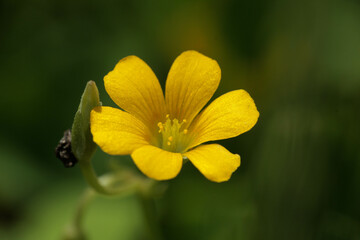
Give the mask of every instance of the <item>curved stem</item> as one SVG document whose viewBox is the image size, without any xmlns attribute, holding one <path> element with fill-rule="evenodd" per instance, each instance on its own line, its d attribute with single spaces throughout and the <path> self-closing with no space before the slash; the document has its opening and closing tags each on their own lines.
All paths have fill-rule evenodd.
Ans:
<svg viewBox="0 0 360 240">
<path fill-rule="evenodd" d="M 128 172 L 123 171 L 122 174 L 111 174 L 103 176 L 100 178 L 98 178 L 92 165 L 90 161 L 84 161 L 79 164 L 83 175 L 88 184 L 97 192 L 102 194 L 109 195 L 115 195 L 124 193 L 135 189 L 138 184 L 138 179 Z M 110 186 L 121 180 L 126 180 L 126 184 L 116 188 Z"/>
<path fill-rule="evenodd" d="M 85 240 L 87 239 L 85 233 L 84 233 L 82 224 L 84 216 L 84 213 L 89 203 L 93 198 L 95 196 L 95 192 L 91 189 L 87 189 L 82 196 L 80 200 L 76 209 L 74 217 L 71 223 L 66 228 L 64 233 L 63 240 L 71 240 L 75 239 L 80 240 Z"/>
<path fill-rule="evenodd" d="M 85 210 L 89 203 L 93 198 L 95 195 L 93 190 L 87 189 L 80 200 L 80 201 L 77 208 L 74 219 L 74 226 L 78 229 L 82 229 L 82 226 L 81 226 L 83 219 Z"/>
<path fill-rule="evenodd" d="M 135 192 L 138 196 L 142 207 L 147 233 L 150 240 L 159 240 L 162 238 L 155 206 L 155 202 L 153 197 L 154 191 L 155 181 L 136 176 L 132 172 L 124 170 L 117 173 L 108 174 L 100 177 L 97 177 L 96 173 L 92 165 L 91 161 L 80 161 L 79 164 L 83 175 L 88 184 L 91 186 L 94 191 L 89 191 L 93 194 L 94 192 L 107 195 L 117 195 Z M 77 230 L 81 234 L 81 225 L 84 209 L 87 202 L 86 194 L 79 206 L 74 220 L 73 229 Z M 116 186 L 116 182 L 121 185 Z"/>
</svg>

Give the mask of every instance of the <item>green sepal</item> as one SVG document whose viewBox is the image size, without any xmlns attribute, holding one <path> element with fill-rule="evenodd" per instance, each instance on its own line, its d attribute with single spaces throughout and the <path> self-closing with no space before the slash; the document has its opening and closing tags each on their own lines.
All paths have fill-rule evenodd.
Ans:
<svg viewBox="0 0 360 240">
<path fill-rule="evenodd" d="M 101 106 L 98 89 L 94 81 L 89 81 L 86 86 L 81 99 L 80 104 L 74 118 L 71 134 L 72 137 L 71 142 L 71 147 L 73 153 L 80 163 L 84 161 L 89 161 L 91 157 L 95 151 L 97 145 L 93 142 L 93 138 L 90 129 L 90 113 L 93 108 L 97 106 Z"/>
</svg>

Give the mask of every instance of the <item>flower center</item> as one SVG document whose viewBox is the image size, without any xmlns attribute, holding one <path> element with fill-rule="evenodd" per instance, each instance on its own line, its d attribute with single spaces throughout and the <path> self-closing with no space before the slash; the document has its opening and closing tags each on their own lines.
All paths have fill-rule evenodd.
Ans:
<svg viewBox="0 0 360 240">
<path fill-rule="evenodd" d="M 162 135 L 162 144 L 161 142 L 162 149 L 173 152 L 180 152 L 184 151 L 186 147 L 184 143 L 185 143 L 185 138 L 188 131 L 187 129 L 181 129 L 184 123 L 186 123 L 186 119 L 183 119 L 181 123 L 179 123 L 178 119 L 175 118 L 171 120 L 169 117 L 169 114 L 167 114 L 165 123 L 160 122 L 158 123 L 159 131 Z"/>
</svg>

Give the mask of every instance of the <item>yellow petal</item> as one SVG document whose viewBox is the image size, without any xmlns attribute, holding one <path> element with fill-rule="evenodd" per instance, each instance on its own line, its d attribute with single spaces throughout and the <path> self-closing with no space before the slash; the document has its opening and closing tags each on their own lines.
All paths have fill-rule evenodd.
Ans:
<svg viewBox="0 0 360 240">
<path fill-rule="evenodd" d="M 132 153 L 134 149 L 138 148 L 144 145 L 148 144 L 149 133 L 147 127 L 139 120 L 130 114 L 115 108 L 107 107 L 96 107 L 91 112 L 90 118 L 91 128 L 91 133 L 92 133 L 94 142 L 105 152 L 112 155 L 124 155 Z"/>
<path fill-rule="evenodd" d="M 115 103 L 120 107 L 133 115 L 145 123 L 149 127 L 157 128 L 156 124 L 158 123 L 165 114 L 165 105 L 163 93 L 160 85 L 155 75 L 149 66 L 139 58 L 135 56 L 128 56 L 119 61 L 113 70 L 104 77 L 105 87 L 107 92 Z"/>
<path fill-rule="evenodd" d="M 221 182 L 229 180 L 232 174 L 240 165 L 240 156 L 237 154 L 232 154 L 225 148 L 220 145 L 216 144 L 211 144 L 207 145 L 202 145 L 184 154 L 203 175 L 208 179 L 215 182 Z"/>
<path fill-rule="evenodd" d="M 179 153 L 169 152 L 153 146 L 151 145 L 147 145 L 135 150 L 131 155 L 132 159 L 140 170 L 147 176 L 154 179 L 159 180 L 167 180 L 176 177 L 180 171 L 182 166 L 182 160 L 183 162 L 182 155 Z"/>
<path fill-rule="evenodd" d="M 197 116 L 189 130 L 192 140 L 189 146 L 191 148 L 205 142 L 235 137 L 251 129 L 256 123 L 259 117 L 259 113 L 251 96 L 245 90 L 236 90 L 227 93 L 214 100 L 204 111 Z"/>
<path fill-rule="evenodd" d="M 195 51 L 186 51 L 176 58 L 169 72 L 166 84 L 166 102 L 169 112 L 170 118 L 176 118 L 180 121 L 186 119 L 189 124 L 196 115 L 210 99 L 216 90 L 219 84 L 221 76 L 221 71 L 219 66 L 216 61 L 205 56 Z"/>
</svg>

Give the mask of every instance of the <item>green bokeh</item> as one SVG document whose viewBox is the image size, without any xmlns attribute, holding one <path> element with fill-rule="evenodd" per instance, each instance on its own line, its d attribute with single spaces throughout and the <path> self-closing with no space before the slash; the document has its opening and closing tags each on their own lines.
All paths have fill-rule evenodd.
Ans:
<svg viewBox="0 0 360 240">
<path fill-rule="evenodd" d="M 236 138 L 221 141 L 230 151 L 241 155 L 242 164 L 228 183 L 216 184 L 208 181 L 189 163 L 185 165 L 177 178 L 170 181 L 166 195 L 157 202 L 164 239 L 204 239 L 208 240 L 237 239 L 247 240 L 280 239 L 360 240 L 360 111 L 360 3 L 354 0 L 252 1 L 207 1 L 203 0 L 185 1 L 90 1 L 0 0 L 0 74 L 1 84 L 0 105 L 1 109 L 0 156 L 0 240 L 58 239 L 69 220 L 86 185 L 78 168 L 64 169 L 54 155 L 54 149 L 64 130 L 70 128 L 86 82 L 92 79 L 98 84 L 102 104 L 115 106 L 104 90 L 102 79 L 122 57 L 132 54 L 139 56 L 151 66 L 163 86 L 172 61 L 183 51 L 193 49 L 217 60 L 222 70 L 222 81 L 214 97 L 235 89 L 246 89 L 254 99 L 260 113 L 259 122 L 252 130 Z M 85 228 L 91 239 L 139 239 L 143 228 L 140 206 L 135 197 L 130 196 L 123 199 L 98 198 L 92 202 L 86 215 Z M 106 172 L 110 159 L 125 163 L 137 171 L 129 157 L 111 157 L 97 150 L 94 160 L 98 173 Z"/>
</svg>

